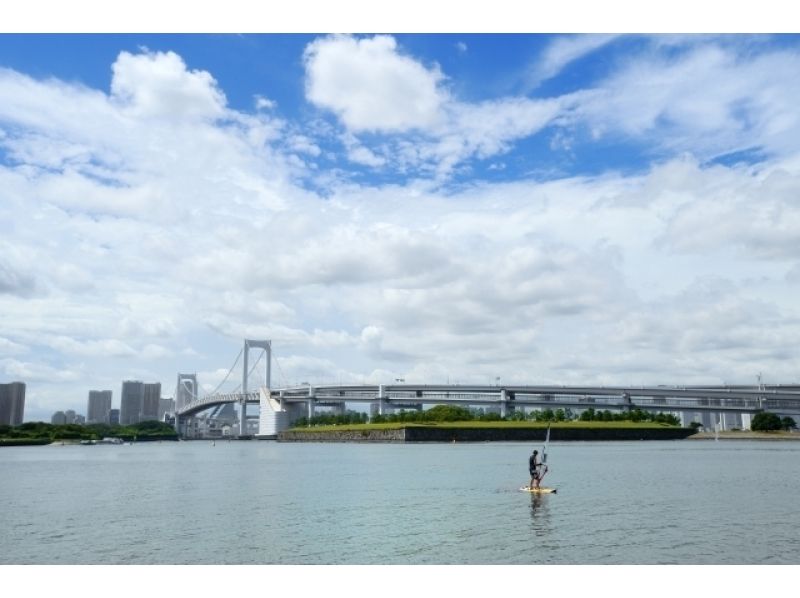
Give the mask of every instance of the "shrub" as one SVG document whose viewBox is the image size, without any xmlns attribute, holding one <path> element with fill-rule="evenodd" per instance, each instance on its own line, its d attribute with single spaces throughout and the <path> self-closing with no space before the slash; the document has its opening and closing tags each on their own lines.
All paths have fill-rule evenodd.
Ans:
<svg viewBox="0 0 800 598">
<path fill-rule="evenodd" d="M 751 429 L 755 431 L 771 431 L 780 430 L 782 427 L 782 422 L 780 417 L 773 413 L 762 412 L 755 415 L 752 420 Z"/>
</svg>

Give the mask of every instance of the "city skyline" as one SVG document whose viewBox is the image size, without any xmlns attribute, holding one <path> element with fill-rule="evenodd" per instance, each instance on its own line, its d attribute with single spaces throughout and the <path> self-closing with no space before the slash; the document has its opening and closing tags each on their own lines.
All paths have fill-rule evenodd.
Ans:
<svg viewBox="0 0 800 598">
<path fill-rule="evenodd" d="M 0 379 L 27 381 L 26 419 L 45 419 L 91 387 L 112 389 L 119 379 L 160 380 L 171 395 L 176 372 L 195 371 L 201 393 L 218 386 L 246 337 L 273 340 L 275 384 L 342 382 L 419 382 L 599 384 L 707 384 L 795 382 L 800 378 L 800 312 L 795 300 L 800 282 L 800 157 L 796 105 L 800 35 L 533 35 L 452 33 L 387 35 L 0 35 Z"/>
</svg>

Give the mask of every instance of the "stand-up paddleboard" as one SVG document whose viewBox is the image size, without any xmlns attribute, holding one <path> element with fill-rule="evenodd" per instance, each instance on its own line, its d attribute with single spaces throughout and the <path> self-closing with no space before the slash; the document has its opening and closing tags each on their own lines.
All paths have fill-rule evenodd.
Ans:
<svg viewBox="0 0 800 598">
<path fill-rule="evenodd" d="M 545 442 L 542 448 L 541 464 L 540 469 L 540 475 L 539 480 L 541 480 L 547 472 L 548 468 L 546 464 L 547 460 L 547 449 L 549 444 L 550 434 L 550 426 L 549 423 L 547 428 Z M 534 494 L 544 494 L 555 493 L 558 491 L 554 488 L 549 488 L 545 487 L 533 488 L 529 486 L 522 486 L 519 491 L 528 492 Z"/>
<path fill-rule="evenodd" d="M 543 494 L 556 493 L 558 489 L 554 488 L 543 487 L 535 488 L 531 488 L 527 486 L 520 487 L 520 491 L 527 492 L 535 494 Z"/>
</svg>

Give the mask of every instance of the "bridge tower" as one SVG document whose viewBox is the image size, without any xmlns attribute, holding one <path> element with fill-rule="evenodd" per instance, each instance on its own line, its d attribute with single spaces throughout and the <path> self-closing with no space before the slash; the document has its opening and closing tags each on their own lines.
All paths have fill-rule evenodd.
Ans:
<svg viewBox="0 0 800 598">
<path fill-rule="evenodd" d="M 180 409 L 198 398 L 198 387 L 196 374 L 186 374 L 178 373 L 175 396 L 175 415 L 174 422 L 175 430 L 180 434 L 180 423 L 178 413 Z"/>
<path fill-rule="evenodd" d="M 246 399 L 248 391 L 248 368 L 249 350 L 252 348 L 263 349 L 266 354 L 266 359 L 264 384 L 268 390 L 271 386 L 271 340 L 258 340 L 244 339 L 243 360 L 242 397 L 240 404 L 241 408 L 240 427 L 240 435 L 243 436 L 247 435 L 246 415 Z"/>
</svg>

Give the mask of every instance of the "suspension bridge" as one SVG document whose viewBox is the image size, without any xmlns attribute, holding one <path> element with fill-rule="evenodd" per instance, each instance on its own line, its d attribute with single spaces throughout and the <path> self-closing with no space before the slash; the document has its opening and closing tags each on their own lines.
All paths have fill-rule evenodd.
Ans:
<svg viewBox="0 0 800 598">
<path fill-rule="evenodd" d="M 747 417 L 759 412 L 766 411 L 782 414 L 800 414 L 800 385 L 714 386 L 602 386 L 411 384 L 314 385 L 306 383 L 275 388 L 271 385 L 272 341 L 245 339 L 242 349 L 220 384 L 210 393 L 199 396 L 196 374 L 179 374 L 176 391 L 175 424 L 177 432 L 182 432 L 181 422 L 211 409 L 227 405 L 239 407 L 239 437 L 248 437 L 248 406 L 258 406 L 258 437 L 273 438 L 302 416 L 312 417 L 318 407 L 332 408 L 343 412 L 347 404 L 368 405 L 372 412 L 382 414 L 401 409 L 422 409 L 427 405 L 449 404 L 496 410 L 503 418 L 519 408 L 622 410 L 639 410 L 681 414 L 683 421 L 688 423 L 696 414 L 713 413 L 719 420 L 723 414 L 736 414 Z M 241 361 L 242 365 L 241 382 L 232 391 L 219 392 Z M 265 357 L 263 381 L 251 390 L 250 377 Z M 250 367 L 250 350 L 260 350 L 258 358 Z"/>
</svg>

